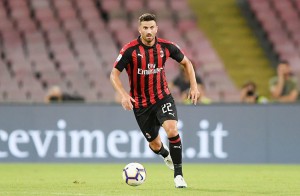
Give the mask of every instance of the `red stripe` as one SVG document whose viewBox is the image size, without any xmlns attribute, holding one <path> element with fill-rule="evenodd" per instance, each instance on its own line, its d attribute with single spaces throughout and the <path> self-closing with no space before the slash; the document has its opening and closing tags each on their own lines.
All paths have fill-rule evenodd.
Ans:
<svg viewBox="0 0 300 196">
<path fill-rule="evenodd" d="M 166 59 L 168 59 L 170 55 L 170 53 L 168 49 L 166 47 L 165 54 L 166 52 L 165 56 L 166 54 Z"/>
<path fill-rule="evenodd" d="M 153 105 L 156 101 L 155 100 L 154 94 L 154 90 L 153 81 L 154 74 L 150 74 L 149 77 L 149 89 L 150 101 Z M 149 49 L 149 63 L 154 64 L 154 62 L 153 49 Z M 154 68 L 156 68 L 155 66 Z"/>
<path fill-rule="evenodd" d="M 181 140 L 180 136 L 179 138 L 173 141 L 171 140 L 168 141 L 173 144 L 174 144 L 181 141 Z"/>
</svg>

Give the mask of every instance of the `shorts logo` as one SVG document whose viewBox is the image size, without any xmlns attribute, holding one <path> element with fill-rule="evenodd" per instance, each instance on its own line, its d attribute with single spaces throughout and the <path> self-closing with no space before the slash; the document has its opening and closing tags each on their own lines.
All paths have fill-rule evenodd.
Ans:
<svg viewBox="0 0 300 196">
<path fill-rule="evenodd" d="M 174 118 L 175 116 L 175 114 L 170 112 L 168 114 L 173 116 Z"/>
<path fill-rule="evenodd" d="M 148 139 L 151 139 L 151 135 L 148 133 L 145 134 Z"/>
</svg>

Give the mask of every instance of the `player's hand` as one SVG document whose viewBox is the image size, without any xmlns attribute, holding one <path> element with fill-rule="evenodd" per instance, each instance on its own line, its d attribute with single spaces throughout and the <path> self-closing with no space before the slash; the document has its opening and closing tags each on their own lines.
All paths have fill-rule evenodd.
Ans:
<svg viewBox="0 0 300 196">
<path fill-rule="evenodd" d="M 124 110 L 132 110 L 133 108 L 132 102 L 136 103 L 134 102 L 136 102 L 131 96 L 127 95 L 126 95 L 122 97 L 121 100 L 122 108 L 123 106 Z"/>
<path fill-rule="evenodd" d="M 190 99 L 194 105 L 196 105 L 200 97 L 200 93 L 198 89 L 199 88 L 192 88 L 189 90 L 188 99 Z"/>
</svg>

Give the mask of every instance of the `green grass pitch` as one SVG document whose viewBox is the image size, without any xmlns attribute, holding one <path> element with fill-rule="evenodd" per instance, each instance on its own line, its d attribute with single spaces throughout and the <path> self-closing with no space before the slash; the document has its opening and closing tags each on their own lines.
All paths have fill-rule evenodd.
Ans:
<svg viewBox="0 0 300 196">
<path fill-rule="evenodd" d="M 178 189 L 174 188 L 172 172 L 164 164 L 142 163 L 145 167 L 147 171 L 147 179 L 143 185 L 136 187 L 131 187 L 124 183 L 121 176 L 122 170 L 126 164 L 104 164 L 100 163 L 98 164 L 0 164 L 0 196 L 56 196 L 60 195 L 65 196 L 86 196 L 133 195 L 140 196 L 153 195 L 157 196 L 164 195 L 186 195 L 190 196 L 195 195 L 236 195 L 240 196 L 255 195 L 300 195 L 300 165 L 244 165 L 222 164 L 184 164 L 184 178 L 188 184 L 188 188 L 184 189 Z"/>
</svg>

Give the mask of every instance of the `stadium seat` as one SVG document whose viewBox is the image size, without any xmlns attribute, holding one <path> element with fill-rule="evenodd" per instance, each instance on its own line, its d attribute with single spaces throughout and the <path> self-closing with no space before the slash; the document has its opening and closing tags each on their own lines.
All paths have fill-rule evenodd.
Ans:
<svg viewBox="0 0 300 196">
<path fill-rule="evenodd" d="M 57 12 L 58 16 L 63 22 L 71 20 L 76 20 L 77 16 L 77 14 L 75 10 L 71 7 L 72 8 L 67 8 L 61 9 L 63 8 L 58 9 Z"/>
<path fill-rule="evenodd" d="M 115 34 L 116 41 L 122 46 L 126 44 L 136 38 L 135 33 L 132 29 L 128 28 L 123 28 L 122 31 L 116 31 Z"/>
<path fill-rule="evenodd" d="M 79 0 L 75 0 L 75 3 L 77 7 L 78 8 L 82 10 L 82 9 L 87 10 L 93 10 L 95 7 L 95 2 L 92 0 L 83 0 L 85 1 Z"/>
<path fill-rule="evenodd" d="M 121 0 L 103 0 L 99 3 L 101 3 L 101 7 L 102 9 L 105 13 L 109 13 L 113 11 L 114 10 L 121 10 Z"/>
<path fill-rule="evenodd" d="M 163 11 L 167 10 L 167 0 L 150 0 L 152 1 L 147 1 L 147 8 L 152 11 L 157 12 L 161 12 L 159 11 L 165 12 Z"/>
<path fill-rule="evenodd" d="M 278 55 L 279 60 L 286 60 L 294 66 L 300 57 L 298 48 L 299 44 L 298 42 L 297 35 L 300 30 L 300 22 L 298 4 L 299 0 L 288 0 L 284 1 L 270 0 L 261 0 L 263 1 L 255 0 L 249 0 L 250 7 L 255 15 L 255 16 L 262 26 L 263 29 L 266 33 L 267 37 L 271 43 L 273 47 L 274 52 Z M 296 68 L 293 69 L 296 70 Z"/>
<path fill-rule="evenodd" d="M 258 13 L 265 10 L 269 10 L 270 8 L 270 2 L 267 0 L 250 0 L 248 1 L 251 9 L 256 13 Z"/>
<path fill-rule="evenodd" d="M 34 11 L 34 15 L 37 20 L 40 21 L 46 22 L 50 19 L 54 20 L 54 14 L 52 10 L 46 7 L 47 8 L 43 8 L 35 9 Z"/>
<path fill-rule="evenodd" d="M 117 19 L 113 19 L 109 21 L 108 25 L 108 29 L 113 33 L 117 31 L 121 31 L 119 30 L 122 29 L 127 28 L 128 24 L 128 21 L 125 19 L 119 18 L 115 18 Z"/>
<path fill-rule="evenodd" d="M 71 32 L 79 30 L 83 29 L 82 28 L 82 24 L 77 20 L 68 20 L 69 21 L 65 21 L 63 24 L 64 29 L 67 31 Z"/>
<path fill-rule="evenodd" d="M 52 1 L 54 5 L 57 9 L 64 9 L 68 8 L 66 9 L 72 8 L 73 4 L 72 6 L 73 1 L 65 0 L 54 0 Z"/>
<path fill-rule="evenodd" d="M 178 20 L 177 26 L 180 32 L 183 33 L 187 32 L 194 29 L 197 29 L 197 25 L 195 21 L 191 19 L 184 19 L 179 21 Z"/>
<path fill-rule="evenodd" d="M 84 25 L 85 30 L 89 35 L 90 36 L 94 38 L 95 40 L 96 35 L 103 32 L 103 28 L 105 28 L 105 23 L 99 20 L 95 20 L 95 19 L 93 20 L 86 20 L 83 25 Z"/>
<path fill-rule="evenodd" d="M 31 7 L 33 10 L 43 8 L 47 8 L 49 9 L 51 7 L 50 2 L 49 0 L 30 0 L 29 3 L 31 6 Z"/>
<path fill-rule="evenodd" d="M 26 93 L 22 90 L 21 90 L 16 87 L 11 87 L 13 88 L 8 88 L 2 91 L 2 99 L 4 102 L 11 103 L 22 103 L 27 101 Z"/>
<path fill-rule="evenodd" d="M 145 1 L 139 0 L 127 0 L 125 1 L 124 2 L 124 6 L 127 11 L 130 12 L 137 10 L 143 9 L 145 5 L 144 2 Z"/>
<path fill-rule="evenodd" d="M 169 1 L 171 9 L 175 11 L 175 12 L 179 12 L 189 9 L 188 3 L 187 0 L 172 0 L 170 1 Z"/>
</svg>

